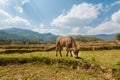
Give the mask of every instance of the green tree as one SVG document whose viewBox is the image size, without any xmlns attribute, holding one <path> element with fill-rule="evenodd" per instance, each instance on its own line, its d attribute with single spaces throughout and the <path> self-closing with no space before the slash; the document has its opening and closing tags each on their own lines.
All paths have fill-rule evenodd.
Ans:
<svg viewBox="0 0 120 80">
<path fill-rule="evenodd" d="M 116 35 L 116 39 L 119 40 L 120 40 L 120 33 Z"/>
</svg>

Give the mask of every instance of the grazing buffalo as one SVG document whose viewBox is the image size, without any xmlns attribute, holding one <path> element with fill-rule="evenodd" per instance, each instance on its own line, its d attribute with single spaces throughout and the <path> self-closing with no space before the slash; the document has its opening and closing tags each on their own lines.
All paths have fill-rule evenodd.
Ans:
<svg viewBox="0 0 120 80">
<path fill-rule="evenodd" d="M 59 54 L 57 52 L 59 51 L 60 56 L 62 57 L 61 51 L 63 48 L 64 46 L 67 52 L 66 56 L 68 56 L 69 51 L 72 58 L 72 56 L 73 56 L 71 52 L 72 50 L 74 53 L 74 55 L 77 59 L 78 57 L 79 49 L 78 49 L 76 44 L 73 38 L 69 36 L 63 36 L 59 37 L 56 41 L 56 56 Z"/>
</svg>

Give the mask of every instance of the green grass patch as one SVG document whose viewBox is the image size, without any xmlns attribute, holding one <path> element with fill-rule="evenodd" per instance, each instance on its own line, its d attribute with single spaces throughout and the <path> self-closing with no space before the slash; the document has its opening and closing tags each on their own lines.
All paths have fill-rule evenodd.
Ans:
<svg viewBox="0 0 120 80">
<path fill-rule="evenodd" d="M 119 65 L 120 67 L 120 61 L 118 61 L 116 65 Z"/>
<path fill-rule="evenodd" d="M 19 65 L 32 64 L 36 63 L 35 64 L 47 65 L 53 67 L 51 66 L 57 67 L 61 69 L 69 69 L 82 70 L 80 69 L 84 70 L 90 74 L 94 75 L 95 76 L 99 76 L 103 77 L 104 75 L 105 79 L 111 79 L 113 77 L 111 76 L 112 74 L 114 78 L 118 79 L 119 77 L 120 69 L 119 71 L 120 67 L 120 63 L 119 65 L 120 57 L 120 50 L 104 50 L 102 51 L 82 51 L 79 53 L 79 57 L 80 55 L 81 59 L 76 59 L 73 57 L 66 57 L 65 54 L 66 52 L 63 51 L 62 54 L 63 52 L 63 57 L 61 58 L 60 56 L 56 57 L 54 51 L 44 52 L 35 52 L 29 53 L 17 54 L 19 53 L 11 54 L 0 54 L 0 65 L 2 66 L 6 66 L 10 64 L 13 65 Z M 107 74 L 109 76 L 106 78 Z"/>
<path fill-rule="evenodd" d="M 4 66 L 0 66 L 0 80 L 104 80 L 104 78 L 97 76 L 96 76 L 92 74 L 87 73 L 85 70 L 81 69 L 78 70 L 78 69 L 63 68 L 54 66 L 44 65 L 46 64 L 32 63 L 27 63 L 25 64 L 21 64 L 23 65 L 18 64 L 12 65 L 7 65 L 3 67 Z"/>
</svg>

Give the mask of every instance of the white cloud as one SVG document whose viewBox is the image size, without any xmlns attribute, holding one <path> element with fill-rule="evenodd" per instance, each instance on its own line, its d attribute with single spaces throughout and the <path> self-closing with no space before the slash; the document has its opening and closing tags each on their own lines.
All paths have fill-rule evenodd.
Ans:
<svg viewBox="0 0 120 80">
<path fill-rule="evenodd" d="M 54 34 L 59 33 L 59 30 L 49 27 L 42 23 L 38 26 L 33 26 L 35 27 L 31 30 L 41 33 L 48 33 L 49 32 Z"/>
<path fill-rule="evenodd" d="M 71 30 L 70 34 L 79 34 L 80 28 L 79 27 L 75 27 Z"/>
<path fill-rule="evenodd" d="M 2 10 L 0 10 L 0 20 L 5 20 L 3 19 L 11 18 L 11 16 L 6 12 Z"/>
<path fill-rule="evenodd" d="M 120 4 L 120 0 L 116 1 L 115 2 L 111 4 L 111 8 L 112 7 L 116 5 Z"/>
<path fill-rule="evenodd" d="M 78 5 L 74 5 L 70 10 L 70 12 L 69 10 L 65 16 L 65 14 L 61 14 L 61 15 L 54 19 L 53 18 L 52 25 L 53 26 L 61 27 L 61 29 L 67 27 L 68 27 L 68 29 L 73 27 L 77 27 L 76 28 L 78 29 L 72 29 L 74 30 L 69 32 L 71 32 L 73 33 L 73 31 L 75 30 L 75 31 L 79 29 L 78 28 L 79 26 L 80 31 L 81 29 L 80 28 L 85 29 L 83 27 L 88 25 L 89 24 L 98 17 L 99 13 L 99 12 L 102 8 L 102 4 L 101 3 L 96 5 L 86 3 L 82 3 Z"/>
<path fill-rule="evenodd" d="M 96 19 L 99 13 L 99 10 L 102 9 L 102 4 L 95 5 L 86 3 L 81 3 L 83 4 L 76 5 L 75 4 L 69 12 L 68 11 L 66 15 L 62 14 L 55 19 L 53 20 L 52 25 L 57 26 L 77 26 L 84 25 L 88 24 L 95 19 Z"/>
<path fill-rule="evenodd" d="M 17 12 L 22 13 L 23 13 L 24 10 L 23 5 L 24 5 L 30 1 L 28 0 L 11 0 L 13 1 L 9 0 L 0 0 L 0 6 L 4 6 L 4 8 L 7 7 L 5 8 L 10 8 L 8 7 L 15 9 Z"/>
<path fill-rule="evenodd" d="M 20 27 L 28 27 L 30 24 L 28 21 L 18 16 L 17 16 L 13 18 L 10 18 L 3 20 L 3 23 L 6 23 L 7 26 L 11 26 Z"/>
<path fill-rule="evenodd" d="M 83 4 L 75 5 L 74 5 L 70 11 L 66 13 L 68 14 L 64 15 L 62 14 L 55 19 L 53 20 L 52 25 L 59 26 L 74 26 L 72 25 L 76 26 L 75 25 L 79 26 L 80 25 L 84 25 L 89 23 L 95 19 L 96 19 L 99 13 L 99 10 L 102 9 L 102 4 L 95 5 L 86 3 L 81 3 Z"/>
<path fill-rule="evenodd" d="M 119 33 L 120 31 L 120 24 L 110 21 L 106 21 L 108 22 L 105 22 L 92 29 L 87 32 L 87 34 L 106 34 Z"/>
<path fill-rule="evenodd" d="M 3 5 L 8 4 L 12 4 L 16 3 L 17 6 L 19 3 L 19 5 L 23 5 L 29 2 L 31 0 L 11 0 L 13 1 L 7 0 L 0 0 L 0 4 L 5 4 Z"/>
<path fill-rule="evenodd" d="M 15 1 L 15 3 L 17 4 L 13 5 L 16 11 L 20 13 L 23 13 L 24 9 L 23 10 L 23 5 L 29 2 L 29 0 L 22 0 L 19 2 Z"/>
<path fill-rule="evenodd" d="M 29 0 L 21 0 L 20 2 L 16 2 L 15 0 L 15 3 L 17 4 L 13 5 L 15 10 L 20 13 L 23 13 L 24 9 L 23 10 L 23 5 L 29 2 Z"/>
<path fill-rule="evenodd" d="M 28 2 L 30 1 L 28 0 L 22 0 L 21 5 L 23 5 Z"/>
<path fill-rule="evenodd" d="M 3 5 L 7 4 L 7 0 L 0 0 L 0 4 Z"/>
<path fill-rule="evenodd" d="M 22 13 L 23 13 L 23 8 L 20 6 L 16 6 L 14 7 L 17 12 Z"/>
<path fill-rule="evenodd" d="M 116 0 L 115 2 L 109 5 L 106 5 L 105 11 L 107 12 L 108 11 L 113 7 L 120 4 L 120 0 Z"/>
<path fill-rule="evenodd" d="M 114 13 L 112 16 L 112 21 L 119 23 L 120 23 L 120 9 L 119 11 Z"/>
<path fill-rule="evenodd" d="M 29 28 L 30 24 L 28 21 L 18 16 L 14 17 L 11 16 L 11 15 L 6 12 L 2 10 L 0 10 L 0 18 L 1 16 L 0 21 L 0 27 L 5 28 L 15 27 L 24 28 Z"/>
<path fill-rule="evenodd" d="M 86 33 L 91 34 L 106 34 L 119 33 L 120 31 L 120 10 L 112 14 L 111 19 L 111 20 L 104 22 L 100 24 L 96 27 L 92 29 L 91 29 Z"/>
<path fill-rule="evenodd" d="M 74 5 L 70 11 L 66 13 L 68 14 L 64 15 L 66 14 L 62 14 L 55 19 L 53 20 L 52 25 L 57 26 L 55 27 L 59 27 L 59 31 L 63 32 L 65 34 L 106 34 L 119 33 L 120 31 L 120 10 L 117 10 L 119 11 L 113 13 L 111 16 L 111 20 L 107 20 L 104 22 L 103 22 L 94 28 L 90 27 L 89 26 L 90 22 L 91 22 L 97 18 L 100 10 L 102 9 L 102 4 L 95 5 L 84 3 L 78 5 Z M 116 1 L 115 3 L 111 4 L 111 7 L 116 6 L 114 5 L 120 4 L 120 1 Z M 87 26 L 89 27 L 86 27 Z"/>
</svg>

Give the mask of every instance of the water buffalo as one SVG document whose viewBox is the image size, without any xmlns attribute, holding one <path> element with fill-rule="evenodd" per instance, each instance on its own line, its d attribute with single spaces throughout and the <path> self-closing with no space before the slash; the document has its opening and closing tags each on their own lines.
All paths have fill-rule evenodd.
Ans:
<svg viewBox="0 0 120 80">
<path fill-rule="evenodd" d="M 62 36 L 58 38 L 57 37 L 56 44 L 56 56 L 58 56 L 58 52 L 57 54 L 58 50 L 61 57 L 62 57 L 61 51 L 63 48 L 64 46 L 67 52 L 66 56 L 68 56 L 69 51 L 72 58 L 72 56 L 73 56 L 71 52 L 72 50 L 74 53 L 74 55 L 77 59 L 78 57 L 79 49 L 78 49 L 76 44 L 73 38 L 69 36 Z"/>
</svg>

